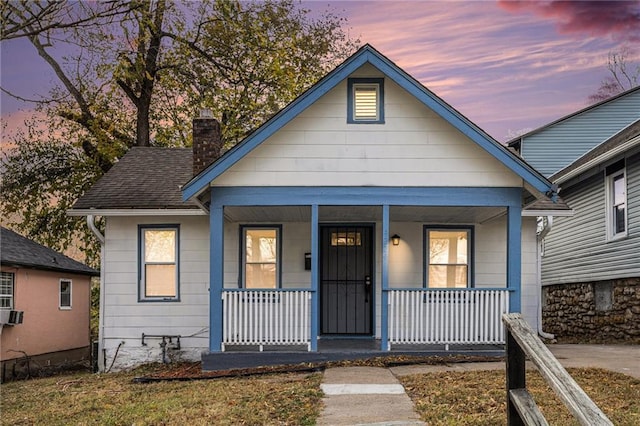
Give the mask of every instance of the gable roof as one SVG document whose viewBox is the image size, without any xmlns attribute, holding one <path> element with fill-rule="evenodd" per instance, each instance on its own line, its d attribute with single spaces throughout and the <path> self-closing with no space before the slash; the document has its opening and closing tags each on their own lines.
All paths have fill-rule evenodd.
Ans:
<svg viewBox="0 0 640 426">
<path fill-rule="evenodd" d="M 210 183 L 250 152 L 292 120 L 299 114 L 367 62 L 375 67 L 433 111 L 523 179 L 527 183 L 541 193 L 555 194 L 555 188 L 546 178 L 486 133 L 371 46 L 367 44 L 292 102 L 245 139 L 227 152 L 216 161 L 188 182 L 182 189 L 182 200 L 190 200 L 208 188 Z"/>
<path fill-rule="evenodd" d="M 588 152 L 563 169 L 551 176 L 550 180 L 554 182 L 564 182 L 577 175 L 595 166 L 635 147 L 640 146 L 640 119 L 639 119 Z"/>
<path fill-rule="evenodd" d="M 547 124 L 516 137 L 507 142 L 507 146 L 512 147 L 519 151 L 522 139 L 536 134 L 565 121 L 589 111 L 599 108 L 600 106 L 614 102 L 621 98 L 625 97 L 636 92 L 640 91 L 640 86 L 637 86 L 612 97 L 599 102 L 569 114 Z"/>
<path fill-rule="evenodd" d="M 182 184 L 192 178 L 192 165 L 193 153 L 191 149 L 187 148 L 132 147 L 98 182 L 79 198 L 73 206 L 72 210 L 100 209 L 199 209 L 194 202 L 183 202 L 180 190 Z"/>
<path fill-rule="evenodd" d="M 0 255 L 0 263 L 4 266 L 13 266 L 71 273 L 90 276 L 98 276 L 99 272 L 56 251 L 39 244 L 4 227 L 0 227 L 0 242 L 1 246 Z"/>
</svg>

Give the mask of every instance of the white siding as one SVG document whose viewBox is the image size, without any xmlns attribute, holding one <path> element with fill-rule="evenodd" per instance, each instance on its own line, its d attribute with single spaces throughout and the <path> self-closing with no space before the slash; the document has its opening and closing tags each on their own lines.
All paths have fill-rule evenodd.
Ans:
<svg viewBox="0 0 640 426">
<path fill-rule="evenodd" d="M 208 346 L 209 306 L 209 234 L 208 217 L 108 217 L 106 224 L 105 258 L 102 266 L 105 270 L 103 289 L 105 295 L 104 320 L 104 343 L 109 364 L 115 353 L 114 348 L 124 341 L 119 351 L 116 366 L 134 365 L 146 361 L 160 361 L 158 339 L 149 339 L 145 348 L 141 343 L 142 333 L 160 335 L 182 335 L 181 345 L 185 353 L 197 354 Z M 180 227 L 180 302 L 138 302 L 138 225 L 179 223 Z"/>
<path fill-rule="evenodd" d="M 521 250 L 522 254 L 521 275 L 521 311 L 525 319 L 532 327 L 535 331 L 537 328 L 537 320 L 541 295 L 540 286 L 538 275 L 537 256 L 537 242 L 536 233 L 537 225 L 536 218 L 532 217 L 523 217 L 522 224 L 522 229 Z"/>
<path fill-rule="evenodd" d="M 213 182 L 214 186 L 480 186 L 498 187 L 521 186 L 523 181 L 497 160 L 389 79 L 385 79 L 385 124 L 347 124 L 347 84 L 345 80 L 290 122 L 284 128 L 257 147 Z M 367 75 L 377 77 L 373 72 Z"/>
</svg>

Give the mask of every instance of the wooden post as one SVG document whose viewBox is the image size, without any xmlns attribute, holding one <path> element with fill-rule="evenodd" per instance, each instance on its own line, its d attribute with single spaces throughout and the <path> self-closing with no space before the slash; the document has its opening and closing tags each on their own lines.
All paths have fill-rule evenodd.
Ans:
<svg viewBox="0 0 640 426">
<path fill-rule="evenodd" d="M 507 410 L 507 426 L 517 426 L 524 425 L 524 423 L 511 399 L 510 394 L 511 390 L 526 388 L 526 358 L 524 352 L 513 337 L 511 331 L 507 328 L 506 350 L 507 354 L 506 359 L 506 388 Z"/>
</svg>

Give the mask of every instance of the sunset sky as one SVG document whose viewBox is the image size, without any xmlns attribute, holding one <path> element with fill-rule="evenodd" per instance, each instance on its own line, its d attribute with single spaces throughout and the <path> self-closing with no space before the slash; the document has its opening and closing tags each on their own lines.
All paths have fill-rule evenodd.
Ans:
<svg viewBox="0 0 640 426">
<path fill-rule="evenodd" d="M 523 2 L 499 1 L 326 1 L 304 1 L 302 5 L 315 11 L 327 9 L 347 18 L 349 35 L 373 46 L 498 140 L 505 141 L 514 132 L 537 127 L 586 106 L 588 96 L 595 92 L 607 74 L 606 66 L 608 54 L 626 48 L 632 49 L 627 61 L 637 64 L 640 58 L 640 1 L 601 2 L 553 1 Z M 35 97 L 46 92 L 56 78 L 29 44 L 22 42 L 2 43 L 1 86 L 24 97 Z M 2 117 L 7 120 L 10 130 L 30 114 L 30 104 L 12 100 L 3 93 L 1 99 Z"/>
</svg>

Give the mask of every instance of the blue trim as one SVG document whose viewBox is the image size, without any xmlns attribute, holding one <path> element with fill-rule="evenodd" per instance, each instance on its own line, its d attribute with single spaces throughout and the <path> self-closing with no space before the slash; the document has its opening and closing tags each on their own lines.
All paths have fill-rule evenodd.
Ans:
<svg viewBox="0 0 640 426">
<path fill-rule="evenodd" d="M 384 102 L 384 78 L 349 78 L 347 81 L 347 123 L 352 124 L 384 124 L 385 121 L 384 114 L 385 107 Z M 367 84 L 378 85 L 377 111 L 378 119 L 374 120 L 360 120 L 354 119 L 355 107 L 355 98 L 353 88 L 354 85 L 363 84 Z"/>
<path fill-rule="evenodd" d="M 554 193 L 553 186 L 545 177 L 492 138 L 461 114 L 369 45 L 365 45 L 316 84 L 288 105 L 243 141 L 227 152 L 218 160 L 186 184 L 182 189 L 183 201 L 188 200 L 207 188 L 212 181 L 284 126 L 363 65 L 369 63 L 378 69 L 393 81 L 411 94 L 476 143 L 535 188 L 542 193 Z"/>
<path fill-rule="evenodd" d="M 223 314 L 222 294 L 224 273 L 224 211 L 222 207 L 210 208 L 210 286 L 209 290 L 210 294 L 210 352 L 219 352 L 222 350 Z"/>
<path fill-rule="evenodd" d="M 311 205 L 311 248 L 312 252 L 311 263 L 311 285 L 312 289 L 311 300 L 311 309 L 310 351 L 317 352 L 317 345 L 319 329 L 319 317 L 320 313 L 319 304 L 319 253 L 320 249 L 319 234 L 319 208 L 317 204 Z"/>
<path fill-rule="evenodd" d="M 164 303 L 169 302 L 180 302 L 180 224 L 139 224 L 138 227 L 138 277 L 137 294 L 139 303 L 160 302 Z M 154 230 L 156 229 L 175 230 L 176 234 L 175 239 L 175 256 L 176 274 L 175 278 L 176 282 L 176 296 L 146 296 L 144 289 L 146 289 L 146 278 L 143 273 L 144 265 L 146 265 L 144 257 L 144 230 Z"/>
<path fill-rule="evenodd" d="M 384 204 L 382 212 L 382 244 L 381 287 L 381 351 L 390 351 L 388 332 L 388 301 L 389 279 L 389 235 L 390 209 L 388 204 Z"/>
<path fill-rule="evenodd" d="M 510 312 L 516 313 L 521 312 L 521 231 L 522 227 L 521 206 L 512 207 L 508 207 L 507 248 L 507 287 L 514 290 L 510 295 Z"/>
<path fill-rule="evenodd" d="M 282 224 L 244 224 L 239 226 L 239 263 L 238 286 L 240 288 L 245 288 L 244 277 L 244 271 L 246 266 L 244 252 L 246 246 L 245 241 L 245 236 L 244 231 L 247 229 L 261 229 L 266 230 L 275 229 L 276 231 L 277 256 L 276 263 L 276 274 L 277 278 L 276 289 L 280 289 L 282 284 L 282 242 L 283 228 Z M 259 290 L 255 288 L 251 290 Z M 268 290 L 268 287 L 263 289 Z"/>
<path fill-rule="evenodd" d="M 468 207 L 491 206 L 521 206 L 522 188 L 466 187 L 217 187 L 212 190 L 211 206 L 246 206 L 315 205 L 385 205 L 418 206 L 463 206 Z"/>
<path fill-rule="evenodd" d="M 468 285 L 466 289 L 475 288 L 475 226 L 471 225 L 423 225 L 423 288 L 436 290 L 442 288 L 431 288 L 428 286 L 429 248 L 427 233 L 431 230 L 465 230 L 469 232 L 468 249 L 467 255 L 468 259 Z"/>
</svg>

